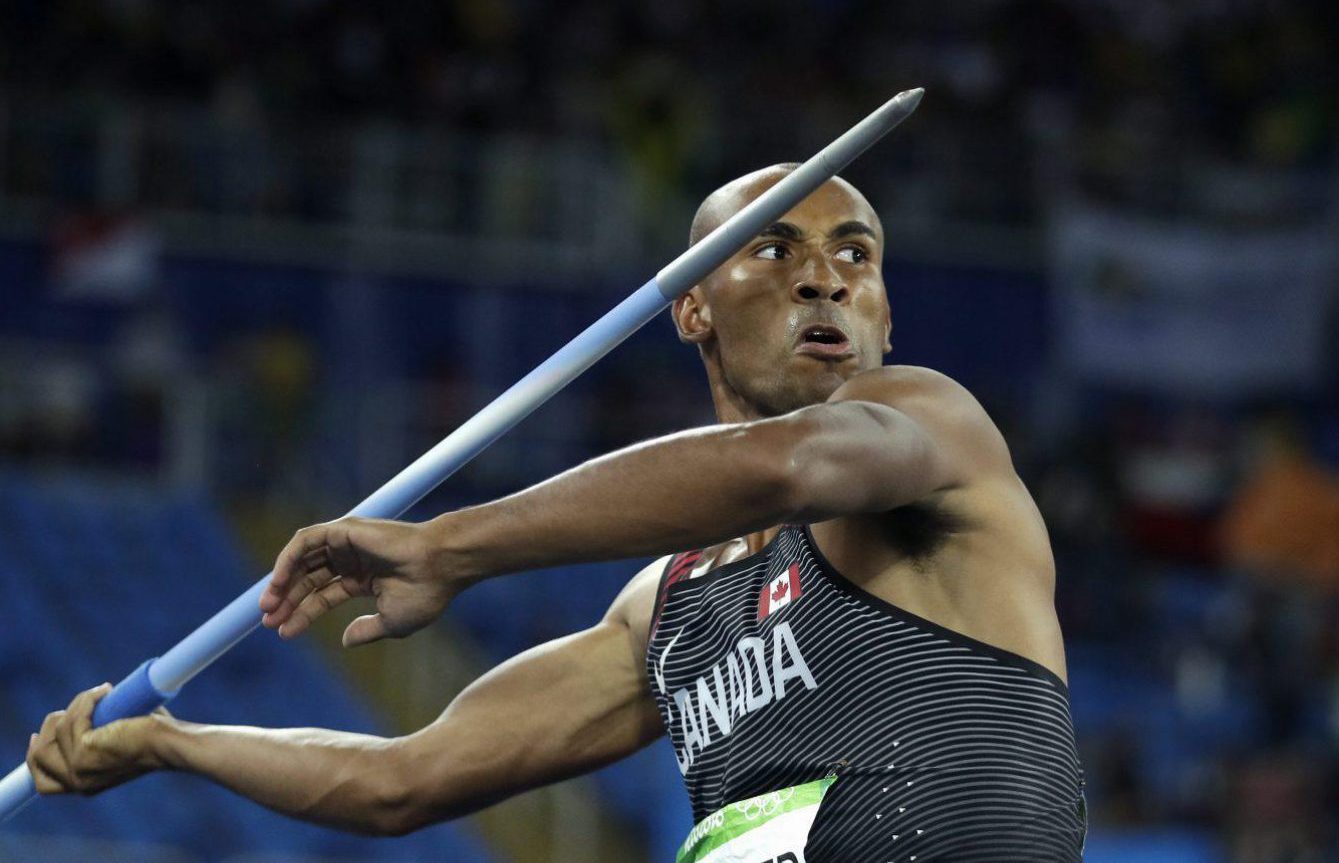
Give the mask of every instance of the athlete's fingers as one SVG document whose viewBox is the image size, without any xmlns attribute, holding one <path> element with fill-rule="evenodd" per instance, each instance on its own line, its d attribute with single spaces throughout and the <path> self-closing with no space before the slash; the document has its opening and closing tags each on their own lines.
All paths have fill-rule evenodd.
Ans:
<svg viewBox="0 0 1339 863">
<path fill-rule="evenodd" d="M 91 729 L 91 714 L 96 698 L 110 688 L 110 684 L 104 684 L 96 688 L 83 691 L 76 696 L 67 709 L 65 718 L 56 725 L 55 732 L 57 744 L 67 764 L 74 764 L 77 745 L 83 733 Z"/>
<path fill-rule="evenodd" d="M 26 762 L 33 779 L 36 790 L 40 794 L 50 794 L 59 793 L 65 790 L 64 784 L 57 779 L 51 764 L 52 757 L 50 751 L 53 747 L 44 747 L 38 734 L 32 734 L 30 739 Z"/>
<path fill-rule="evenodd" d="M 290 619 L 294 613 L 310 595 L 335 582 L 338 578 L 333 571 L 326 567 L 321 567 L 303 575 L 291 583 L 287 591 L 274 609 L 264 615 L 262 619 L 265 625 L 274 628 L 282 625 Z"/>
<path fill-rule="evenodd" d="M 359 616 L 348 625 L 343 635 L 342 643 L 345 648 L 366 645 L 392 635 L 381 613 Z"/>
<path fill-rule="evenodd" d="M 322 546 L 311 550 L 304 554 L 301 561 L 303 567 L 309 570 L 325 565 L 328 559 L 329 552 L 327 547 Z"/>
<path fill-rule="evenodd" d="M 329 566 L 329 548 L 324 545 L 309 551 L 302 556 L 298 565 L 298 573 L 305 574 Z"/>
<path fill-rule="evenodd" d="M 301 599 L 317 585 L 329 581 L 334 575 L 328 570 L 329 556 L 326 549 L 323 547 L 310 552 L 303 557 L 301 574 L 296 578 L 289 581 L 286 588 L 272 592 L 268 589 L 262 597 L 263 623 L 273 628 L 283 622 L 300 603 Z M 274 601 L 269 597 L 278 597 Z M 273 606 L 265 609 L 266 605 Z"/>
<path fill-rule="evenodd" d="M 39 733 L 31 736 L 27 761 L 35 783 L 40 793 L 58 793 L 70 790 L 66 775 L 68 771 L 64 757 L 56 741 L 56 730 L 65 715 L 65 711 L 55 711 L 47 716 Z"/>
<path fill-rule="evenodd" d="M 287 639 L 295 637 L 307 629 L 313 621 L 352 598 L 368 595 L 368 592 L 360 587 L 357 582 L 350 579 L 336 578 L 305 598 L 278 630 L 280 636 Z"/>
<path fill-rule="evenodd" d="M 261 611 L 269 611 L 276 607 L 282 598 L 289 583 L 305 573 L 304 562 L 308 555 L 325 547 L 329 525 L 322 524 L 304 528 L 298 531 L 277 556 L 270 581 L 260 600 Z"/>
<path fill-rule="evenodd" d="M 332 529 L 327 537 L 327 546 L 331 568 L 340 574 L 347 576 L 358 575 L 364 572 L 364 564 L 359 554 L 359 550 L 354 541 L 354 530 L 360 530 L 357 522 L 342 522 L 336 529 Z M 361 530 L 365 539 L 366 530 Z"/>
<path fill-rule="evenodd" d="M 78 740 L 92 729 L 93 714 L 97 704 L 112 691 L 113 685 L 109 682 L 104 682 L 98 686 L 81 693 L 71 705 L 70 710 L 71 719 L 70 723 L 74 739 Z"/>
<path fill-rule="evenodd" d="M 55 730 L 58 724 L 65 714 L 65 710 L 60 710 L 49 713 L 44 719 L 38 733 L 41 741 L 48 742 L 54 739 Z"/>
</svg>

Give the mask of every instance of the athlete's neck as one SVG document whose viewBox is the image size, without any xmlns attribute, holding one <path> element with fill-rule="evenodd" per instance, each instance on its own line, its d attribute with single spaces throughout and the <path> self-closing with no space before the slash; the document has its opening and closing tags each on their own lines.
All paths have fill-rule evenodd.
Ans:
<svg viewBox="0 0 1339 863">
<path fill-rule="evenodd" d="M 747 545 L 749 554 L 755 554 L 759 552 L 769 543 L 774 539 L 781 529 L 781 526 L 775 526 L 762 531 L 755 532 L 747 535 L 742 538 Z"/>
</svg>

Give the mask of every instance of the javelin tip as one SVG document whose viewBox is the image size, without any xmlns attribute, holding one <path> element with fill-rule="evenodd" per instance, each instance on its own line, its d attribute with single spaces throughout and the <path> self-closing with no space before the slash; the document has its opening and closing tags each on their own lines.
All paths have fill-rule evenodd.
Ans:
<svg viewBox="0 0 1339 863">
<path fill-rule="evenodd" d="M 910 116 L 916 109 L 924 94 L 924 89 L 919 87 L 899 92 L 853 128 L 852 132 L 861 142 L 860 149 L 852 153 L 836 166 L 839 168 L 859 154 L 859 151 L 870 145 Z"/>
<path fill-rule="evenodd" d="M 908 114 L 915 110 L 919 104 L 925 92 L 923 87 L 912 88 L 899 93 L 894 97 L 892 101 L 897 102 Z"/>
</svg>

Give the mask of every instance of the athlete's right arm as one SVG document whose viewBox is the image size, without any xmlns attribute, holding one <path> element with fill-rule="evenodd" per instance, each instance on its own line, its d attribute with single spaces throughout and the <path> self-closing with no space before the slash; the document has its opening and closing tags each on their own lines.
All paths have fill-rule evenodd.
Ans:
<svg viewBox="0 0 1339 863">
<path fill-rule="evenodd" d="M 644 673 L 645 641 L 663 560 L 634 577 L 595 627 L 528 650 L 490 671 L 461 692 L 434 723 L 407 737 L 385 738 L 320 729 L 269 729 L 191 724 L 161 713 L 90 730 L 91 709 L 105 690 L 90 690 L 77 697 L 68 710 L 52 714 L 30 742 L 28 761 L 40 793 L 94 793 L 156 768 L 197 773 L 281 813 L 351 831 L 395 835 L 472 812 L 519 792 L 593 770 L 628 755 L 655 739 L 663 728 Z"/>
</svg>

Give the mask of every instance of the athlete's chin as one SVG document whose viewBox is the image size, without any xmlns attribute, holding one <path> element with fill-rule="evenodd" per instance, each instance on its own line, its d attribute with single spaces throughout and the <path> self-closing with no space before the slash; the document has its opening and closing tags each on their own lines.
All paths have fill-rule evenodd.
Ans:
<svg viewBox="0 0 1339 863">
<path fill-rule="evenodd" d="M 844 373 L 835 369 L 827 369 L 820 372 L 795 377 L 791 379 L 785 395 L 780 400 L 788 406 L 780 412 L 786 412 L 826 402 L 830 397 L 856 370 Z"/>
<path fill-rule="evenodd" d="M 865 370 L 865 364 L 860 361 L 859 355 L 853 354 L 838 359 L 822 360 L 797 354 L 793 369 L 794 377 L 801 386 L 818 394 L 818 401 L 826 400 L 835 390 L 852 377 Z"/>
<path fill-rule="evenodd" d="M 849 379 L 865 369 L 860 362 L 819 362 L 807 357 L 792 355 L 789 362 L 782 358 L 765 371 L 758 369 L 756 375 L 734 379 L 744 386 L 734 387 L 760 416 L 778 416 L 827 401 L 832 394 Z"/>
</svg>

